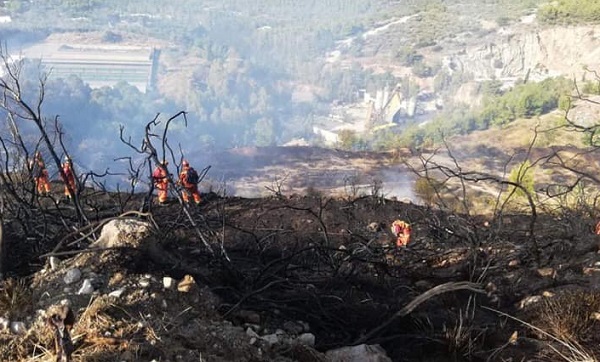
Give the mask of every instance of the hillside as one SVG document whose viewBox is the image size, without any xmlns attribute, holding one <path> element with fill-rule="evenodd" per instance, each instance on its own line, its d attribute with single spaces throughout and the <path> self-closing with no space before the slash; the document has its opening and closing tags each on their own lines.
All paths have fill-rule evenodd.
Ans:
<svg viewBox="0 0 600 362">
<path fill-rule="evenodd" d="M 564 219 L 538 218 L 531 230 L 528 215 L 505 215 L 497 219 L 445 214 L 410 204 L 377 197 L 342 199 L 319 196 L 274 197 L 257 199 L 222 198 L 206 194 L 203 206 L 190 212 L 196 227 L 177 204 L 149 210 L 151 214 L 130 214 L 108 223 L 94 244 L 73 234 L 63 236 L 60 245 L 40 243 L 43 265 L 36 266 L 37 258 L 13 223 L 5 223 L 5 238 L 12 262 L 29 260 L 35 271 L 20 287 L 4 282 L 1 289 L 0 310 L 14 330 L 0 330 L 0 353 L 5 361 L 49 360 L 52 336 L 43 319 L 50 307 L 67 302 L 77 317 L 73 329 L 74 361 L 175 361 L 362 361 L 366 352 L 385 361 L 468 361 L 519 359 L 557 360 L 559 353 L 597 353 L 597 314 L 598 238 L 590 232 L 593 220 L 574 216 Z M 412 222 L 412 240 L 407 248 L 396 248 L 388 226 L 397 218 Z M 363 353 L 352 359 L 338 348 L 353 345 Z M 112 208 L 108 202 L 99 208 L 107 223 Z M 68 215 L 68 208 L 59 205 L 62 215 Z M 132 209 L 143 200 L 132 200 Z M 576 300 L 587 300 L 585 304 L 572 303 Z M 560 343 L 569 343 L 577 352 Z M 51 264 L 46 257 L 56 255 Z"/>
<path fill-rule="evenodd" d="M 600 218 L 598 124 L 600 109 L 597 25 L 542 21 L 534 9 L 539 1 L 417 0 L 406 6 L 396 1 L 344 0 L 298 3 L 270 0 L 243 3 L 234 0 L 169 2 L 154 16 L 159 1 L 120 0 L 116 3 L 50 0 L 46 2 L 12 2 L 2 5 L 15 16 L 15 29 L 45 29 L 34 43 L 42 52 L 69 53 L 68 61 L 87 62 L 85 49 L 103 49 L 103 60 L 119 49 L 127 63 L 135 47 L 135 60 L 156 71 L 156 92 L 141 92 L 146 83 L 93 87 L 76 78 L 42 80 L 39 92 L 6 63 L 2 111 L 7 120 L 0 145 L 0 361 L 55 361 L 62 352 L 74 361 L 355 362 L 561 361 L 594 362 L 600 358 Z M 199 184 L 201 205 L 183 205 L 177 180 L 183 158 L 207 172 Z M 168 160 L 169 202 L 158 206 L 150 173 L 160 160 Z M 46 160 L 52 189 L 48 196 L 36 194 L 37 169 L 27 162 L 38 149 Z M 59 172 L 65 154 L 73 160 L 79 181 L 69 201 Z M 399 246 L 391 225 L 399 219 L 410 224 L 410 243 Z M 556 75 L 575 80 L 581 92 L 561 93 L 566 82 L 535 83 Z M 44 100 L 43 107 L 28 107 L 31 91 Z M 151 48 L 160 47 L 156 64 L 144 58 Z M 565 7 L 570 1 L 543 5 L 545 17 L 553 14 L 549 6 Z M 47 11 L 43 20 L 37 20 L 36 6 Z"/>
</svg>

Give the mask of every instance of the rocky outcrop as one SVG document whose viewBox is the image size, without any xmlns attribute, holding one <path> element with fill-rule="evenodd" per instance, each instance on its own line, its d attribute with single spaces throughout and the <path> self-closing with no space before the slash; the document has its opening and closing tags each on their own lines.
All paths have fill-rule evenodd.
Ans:
<svg viewBox="0 0 600 362">
<path fill-rule="evenodd" d="M 571 76 L 581 80 L 585 73 L 584 66 L 594 70 L 600 69 L 600 26 L 560 26 L 549 28 L 533 27 L 509 29 L 500 29 L 484 38 L 483 44 L 474 45 L 463 49 L 455 54 L 448 56 L 445 63 L 450 65 L 456 70 L 463 70 L 473 73 L 476 79 L 509 79 L 526 78 L 537 81 L 550 77 L 562 75 Z"/>
</svg>

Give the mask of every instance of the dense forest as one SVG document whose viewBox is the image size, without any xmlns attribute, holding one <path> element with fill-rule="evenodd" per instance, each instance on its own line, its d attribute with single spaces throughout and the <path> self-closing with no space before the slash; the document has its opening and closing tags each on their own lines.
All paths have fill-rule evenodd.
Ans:
<svg viewBox="0 0 600 362">
<path fill-rule="evenodd" d="M 360 101 L 360 91 L 373 92 L 390 83 L 406 89 L 406 94 L 418 94 L 419 88 L 409 86 L 412 79 L 374 70 L 357 61 L 343 64 L 327 63 L 326 54 L 336 49 L 348 56 L 358 59 L 376 58 L 392 65 L 412 66 L 412 77 L 434 79 L 436 94 L 452 94 L 464 81 L 472 78 L 467 72 L 449 74 L 437 63 L 428 60 L 423 54 L 436 51 L 456 39 L 459 33 L 484 34 L 482 19 L 505 26 L 540 7 L 539 20 L 544 23 L 595 21 L 600 9 L 595 1 L 559 1 L 548 5 L 545 1 L 491 0 L 444 1 L 416 0 L 397 1 L 351 0 L 302 1 L 274 0 L 243 2 L 232 0 L 185 1 L 95 0 L 11 0 L 4 2 L 3 12 L 12 17 L 12 22 L 0 25 L 0 36 L 6 39 L 9 47 L 42 39 L 52 33 L 84 32 L 103 32 L 105 41 L 118 43 L 123 34 L 134 34 L 168 41 L 172 46 L 164 50 L 173 59 L 191 59 L 195 65 L 193 76 L 173 90 L 143 93 L 126 83 L 94 90 L 76 77 L 50 80 L 46 85 L 45 111 L 49 116 L 58 115 L 74 147 L 80 152 L 93 154 L 88 163 L 90 167 L 104 164 L 124 147 L 118 139 L 119 126 L 124 124 L 130 135 L 139 135 L 144 124 L 158 113 L 167 114 L 181 110 L 188 111 L 188 130 L 175 135 L 183 145 L 192 144 L 195 151 L 250 145 L 277 145 L 300 137 L 318 142 L 311 129 L 315 118 L 329 114 L 332 104 L 349 104 Z M 561 96 L 570 90 L 566 80 L 553 79 L 541 84 L 519 82 L 512 90 L 501 89 L 493 80 L 482 84 L 481 91 L 485 98 L 483 107 L 475 110 L 451 103 L 425 127 L 409 126 L 381 135 L 355 137 L 356 142 L 346 142 L 347 148 L 380 148 L 433 142 L 441 129 L 447 134 L 467 132 L 546 112 L 557 107 Z M 368 32 L 417 15 L 411 25 L 381 39 L 367 38 Z M 31 63 L 26 74 L 34 84 L 39 75 L 36 65 Z M 300 98 L 301 89 L 310 96 Z"/>
</svg>

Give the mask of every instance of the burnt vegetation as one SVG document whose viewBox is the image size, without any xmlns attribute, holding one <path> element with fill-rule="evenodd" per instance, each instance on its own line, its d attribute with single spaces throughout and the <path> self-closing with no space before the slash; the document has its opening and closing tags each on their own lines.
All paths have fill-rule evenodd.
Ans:
<svg viewBox="0 0 600 362">
<path fill-rule="evenodd" d="M 600 297 L 596 285 L 598 241 L 592 229 L 598 216 L 596 187 L 599 181 L 591 171 L 581 166 L 580 157 L 595 154 L 597 126 L 580 126 L 566 114 L 564 128 L 590 136 L 590 148 L 573 153 L 556 150 L 536 158 L 533 144 L 519 156 L 519 167 L 503 176 L 465 170 L 448 145 L 442 148 L 450 162 L 438 163 L 431 153 L 419 153 L 406 162 L 420 179 L 418 192 L 426 195 L 427 205 L 416 205 L 386 198 L 375 184 L 369 194 L 332 197 L 314 190 L 308 195 L 283 195 L 280 182 L 269 188 L 272 196 L 258 199 L 237 198 L 213 193 L 204 195 L 204 204 L 197 209 L 186 205 L 175 191 L 172 204 L 160 208 L 153 204 L 152 187 L 148 177 L 152 166 L 165 158 L 171 161 L 168 171 L 175 174 L 185 154 L 168 140 L 169 126 L 176 122 L 186 125 L 185 111 L 164 119 L 159 115 L 147 123 L 143 140 L 128 139 L 126 129 L 122 129 L 121 140 L 133 153 L 120 159 L 130 170 L 122 176 L 129 181 L 129 189 L 109 190 L 105 182 L 110 170 L 79 174 L 70 204 L 59 197 L 62 185 L 54 183 L 51 196 L 38 197 L 28 162 L 38 149 L 59 171 L 62 157 L 70 154 L 64 143 L 65 134 L 58 117 L 47 118 L 43 112 L 45 77 L 40 77 L 37 99 L 22 93 L 18 64 L 2 57 L 7 73 L 0 81 L 1 105 L 5 127 L 0 138 L 0 196 L 2 221 L 0 251 L 4 279 L 0 287 L 0 315 L 24 315 L 34 308 L 37 290 L 28 288 L 31 274 L 46 265 L 50 256 L 64 259 L 84 253 L 94 254 L 108 251 L 90 246 L 108 220 L 132 216 L 152 223 L 157 242 L 150 249 L 111 248 L 110 268 L 130 274 L 148 274 L 181 278 L 187 274 L 219 296 L 218 314 L 238 325 L 245 323 L 244 311 L 257 312 L 266 328 L 275 329 L 286 321 L 304 320 L 316 337 L 315 350 L 323 352 L 336 347 L 363 344 L 381 344 L 393 360 L 492 361 L 531 359 L 590 361 L 598 354 L 598 310 Z M 140 351 L 140 358 L 160 358 L 168 347 L 152 335 L 127 334 L 115 343 L 90 334 L 74 346 L 74 357 L 83 360 L 112 360 L 132 344 L 154 343 Z M 541 191 L 530 186 L 527 171 L 535 166 L 560 170 L 569 182 L 559 185 L 546 184 Z M 23 360 L 36 354 L 36 345 L 52 346 L 49 338 L 28 339 L 0 350 L 8 360 Z M 396 218 L 411 222 L 414 238 L 406 248 L 397 248 L 388 227 Z M 479 196 L 469 191 L 472 184 L 485 184 L 495 192 L 486 214 L 474 212 L 473 199 Z M 104 321 L 88 310 L 85 326 L 95 331 Z M 292 360 L 307 360 L 294 348 L 273 349 Z M 131 315 L 113 310 L 110 316 L 132 324 Z M 90 345 L 111 346 L 105 351 L 86 352 Z M 172 191 L 178 187 L 171 178 Z M 142 183 L 151 187 L 140 190 Z"/>
</svg>

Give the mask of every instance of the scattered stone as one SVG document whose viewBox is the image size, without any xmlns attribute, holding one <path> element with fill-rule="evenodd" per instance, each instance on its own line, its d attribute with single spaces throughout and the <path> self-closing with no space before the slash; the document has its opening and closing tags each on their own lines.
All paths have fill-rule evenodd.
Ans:
<svg viewBox="0 0 600 362">
<path fill-rule="evenodd" d="M 589 317 L 592 319 L 596 320 L 600 320 L 600 312 L 593 312 L 591 316 Z"/>
<path fill-rule="evenodd" d="M 378 232 L 382 230 L 380 223 L 375 222 L 371 222 L 367 227 L 367 230 L 371 232 Z"/>
<path fill-rule="evenodd" d="M 189 292 L 191 289 L 195 284 L 194 278 L 190 275 L 186 274 L 183 279 L 179 283 L 176 289 L 180 292 Z"/>
<path fill-rule="evenodd" d="M 539 302 L 542 300 L 542 296 L 536 295 L 532 296 L 529 296 L 521 300 L 518 304 L 519 309 L 522 309 L 531 305 Z"/>
<path fill-rule="evenodd" d="M 66 284 L 70 284 L 78 282 L 81 278 L 81 271 L 77 268 L 72 268 L 67 271 L 63 279 Z"/>
<path fill-rule="evenodd" d="M 556 274 L 556 272 L 554 268 L 548 267 L 546 268 L 541 268 L 537 269 L 537 273 L 542 277 L 550 277 L 555 278 Z"/>
<path fill-rule="evenodd" d="M 270 335 L 265 335 L 261 337 L 260 338 L 265 341 L 270 345 L 268 346 L 272 346 L 280 342 L 279 337 L 277 334 L 268 334 Z"/>
<path fill-rule="evenodd" d="M 164 289 L 168 289 L 170 290 L 175 288 L 176 283 L 174 278 L 170 277 L 163 277 L 163 285 Z"/>
<path fill-rule="evenodd" d="M 246 335 L 251 336 L 249 337 L 254 337 L 258 338 L 259 336 L 252 328 L 248 327 L 246 330 Z"/>
<path fill-rule="evenodd" d="M 520 261 L 516 259 L 512 259 L 514 260 L 509 261 L 508 266 L 512 268 L 515 268 L 519 266 L 520 265 Z"/>
<path fill-rule="evenodd" d="M 138 281 L 138 285 L 143 288 L 147 288 L 150 284 L 150 279 L 145 277 L 143 277 Z"/>
<path fill-rule="evenodd" d="M 518 336 L 518 331 L 514 331 L 511 335 L 508 341 L 509 344 L 516 345 L 518 341 L 519 335 Z"/>
<path fill-rule="evenodd" d="M 14 322 L 10 322 L 10 331 L 14 334 L 19 334 L 17 335 L 25 334 L 27 330 L 27 329 L 24 322 L 16 321 L 12 321 Z"/>
<path fill-rule="evenodd" d="M 90 279 L 85 279 L 83 282 L 81 287 L 77 293 L 77 294 L 82 295 L 88 295 L 93 293 L 94 291 L 94 287 L 93 287 L 91 282 Z"/>
<path fill-rule="evenodd" d="M 542 294 L 543 297 L 550 298 L 554 296 L 555 294 L 549 291 L 544 291 Z"/>
<path fill-rule="evenodd" d="M 315 345 L 315 335 L 311 333 L 302 333 L 299 337 L 298 335 L 297 341 L 301 344 L 312 347 L 316 346 Z"/>
<path fill-rule="evenodd" d="M 252 345 L 256 344 L 256 343 L 258 339 L 256 337 L 252 337 L 250 340 L 250 345 Z"/>
<path fill-rule="evenodd" d="M 51 270 L 57 270 L 59 267 L 60 263 L 60 259 L 56 258 L 58 257 L 51 256 L 49 259 L 50 267 L 51 265 Z"/>
<path fill-rule="evenodd" d="M 2 317 L 0 317 L 0 331 L 8 329 L 10 325 L 10 321 L 6 318 Z"/>
<path fill-rule="evenodd" d="M 120 288 L 113 291 L 108 294 L 111 297 L 120 298 L 123 293 L 124 293 L 125 289 L 126 288 Z"/>
<path fill-rule="evenodd" d="M 110 279 L 108 283 L 109 286 L 113 286 L 117 284 L 119 284 L 124 280 L 124 276 L 123 273 L 119 272 L 116 272 Z"/>
<path fill-rule="evenodd" d="M 330 362 L 393 362 L 387 355 L 384 349 L 379 344 L 371 345 L 362 344 L 355 346 L 343 347 L 338 349 L 330 350 L 325 353 Z"/>
<path fill-rule="evenodd" d="M 71 294 L 73 292 L 73 288 L 69 287 L 65 287 L 64 289 L 63 287 L 63 292 L 66 294 Z"/>
<path fill-rule="evenodd" d="M 262 329 L 261 328 L 260 325 L 256 324 L 248 323 L 244 323 L 243 326 L 245 328 L 251 328 L 253 331 L 258 332 Z"/>
</svg>

